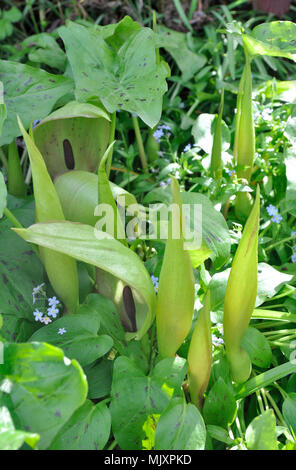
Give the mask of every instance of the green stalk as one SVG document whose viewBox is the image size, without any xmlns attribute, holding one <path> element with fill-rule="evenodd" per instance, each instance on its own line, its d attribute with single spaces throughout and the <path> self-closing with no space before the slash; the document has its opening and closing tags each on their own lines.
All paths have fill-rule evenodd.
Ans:
<svg viewBox="0 0 296 470">
<path fill-rule="evenodd" d="M 214 134 L 211 158 L 210 170 L 212 177 L 217 179 L 221 177 L 222 157 L 221 159 L 222 151 L 222 119 L 224 103 L 224 89 L 222 89 L 221 98 L 219 109 L 219 112 L 217 117 L 216 126 Z"/>
<path fill-rule="evenodd" d="M 0 160 L 2 163 L 4 168 L 8 171 L 8 162 L 5 154 L 1 147 L 0 148 Z"/>
<path fill-rule="evenodd" d="M 101 160 L 98 170 L 98 204 L 105 204 L 111 207 L 113 211 L 113 220 L 112 233 L 110 233 L 113 237 L 117 239 L 121 242 L 126 246 L 127 244 L 125 236 L 125 231 L 119 215 L 115 201 L 113 196 L 108 177 L 107 177 L 105 165 L 109 154 L 115 142 L 115 141 L 110 144 Z"/>
<path fill-rule="evenodd" d="M 145 151 L 142 138 L 140 129 L 137 116 L 134 116 L 133 114 L 132 119 L 138 147 L 141 163 L 143 169 L 146 170 L 147 166 L 147 160 Z"/>
<path fill-rule="evenodd" d="M 9 144 L 8 151 L 8 192 L 12 195 L 18 197 L 24 197 L 26 194 L 26 187 L 22 170 L 19 156 L 17 146 L 15 140 Z"/>
<path fill-rule="evenodd" d="M 106 173 L 108 178 L 109 178 L 111 167 L 112 160 L 113 154 L 113 144 L 110 148 L 110 146 L 114 141 L 115 137 L 116 121 L 116 112 L 114 112 L 111 117 L 110 133 L 109 138 L 109 153 L 106 164 Z"/>
<path fill-rule="evenodd" d="M 24 228 L 22 224 L 16 218 L 11 212 L 8 208 L 4 208 L 3 213 L 10 221 L 14 227 L 19 228 Z"/>
<path fill-rule="evenodd" d="M 156 129 L 156 127 L 148 130 L 148 137 L 146 141 L 146 152 L 148 159 L 149 163 L 152 163 L 159 158 L 159 154 L 158 153 L 160 148 L 160 144 L 157 141 L 153 135 Z"/>
<path fill-rule="evenodd" d="M 157 33 L 157 19 L 156 14 L 154 9 L 153 12 L 153 29 L 154 33 Z M 159 48 L 157 48 L 155 49 L 156 57 L 156 64 L 159 64 L 160 62 L 160 57 Z"/>
</svg>

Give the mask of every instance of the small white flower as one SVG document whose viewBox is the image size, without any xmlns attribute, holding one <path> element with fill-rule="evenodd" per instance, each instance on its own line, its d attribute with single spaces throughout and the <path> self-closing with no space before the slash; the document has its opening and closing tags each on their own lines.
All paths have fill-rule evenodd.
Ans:
<svg viewBox="0 0 296 470">
<path fill-rule="evenodd" d="M 53 316 L 51 317 L 56 318 L 57 314 L 59 313 L 59 309 L 55 308 L 55 306 L 51 306 L 53 307 L 48 308 L 47 313 L 48 316 Z"/>
<path fill-rule="evenodd" d="M 43 316 L 42 312 L 41 312 L 37 309 L 33 312 L 34 318 L 35 316 L 35 321 L 42 321 Z"/>
<path fill-rule="evenodd" d="M 48 304 L 50 307 L 54 307 L 54 308 L 60 303 L 58 299 L 54 296 L 54 297 L 48 299 Z"/>
<path fill-rule="evenodd" d="M 63 335 L 65 333 L 66 333 L 67 330 L 64 328 L 60 328 L 58 332 L 58 334 Z"/>
<path fill-rule="evenodd" d="M 46 325 L 52 322 L 52 320 L 47 316 L 46 316 L 42 318 L 41 322 L 45 324 Z"/>
</svg>

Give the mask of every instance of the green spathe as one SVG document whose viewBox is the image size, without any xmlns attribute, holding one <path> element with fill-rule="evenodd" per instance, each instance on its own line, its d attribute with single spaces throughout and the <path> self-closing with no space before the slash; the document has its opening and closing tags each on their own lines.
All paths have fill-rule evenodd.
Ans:
<svg viewBox="0 0 296 470">
<path fill-rule="evenodd" d="M 179 185 L 176 179 L 172 177 L 172 186 L 173 202 L 175 206 L 179 208 L 179 214 L 171 214 L 169 225 L 168 235 L 162 267 L 160 275 L 156 311 L 157 337 L 159 353 L 161 357 L 173 357 L 189 332 L 192 321 L 194 306 L 194 279 L 192 266 L 189 254 L 184 249 L 182 206 Z M 175 238 L 172 235 L 173 223 L 179 226 L 179 236 Z"/>
<path fill-rule="evenodd" d="M 210 309 L 211 305 L 210 296 L 210 290 L 207 291 L 203 308 L 200 310 L 191 340 L 188 355 L 188 359 L 189 369 L 188 373 L 189 381 L 189 388 L 192 401 L 199 408 L 201 408 L 203 403 L 203 395 L 206 390 L 210 376 L 212 361 L 212 341 L 211 328 Z"/>
<path fill-rule="evenodd" d="M 232 379 L 236 382 L 243 382 L 247 380 L 251 372 L 251 361 L 246 351 L 240 346 L 245 332 L 248 327 L 255 305 L 257 293 L 258 247 L 258 235 L 260 211 L 260 192 L 258 186 L 255 203 L 245 226 L 242 237 L 236 252 L 229 277 L 226 290 L 224 308 L 224 334 L 227 357 L 228 357 Z"/>
</svg>

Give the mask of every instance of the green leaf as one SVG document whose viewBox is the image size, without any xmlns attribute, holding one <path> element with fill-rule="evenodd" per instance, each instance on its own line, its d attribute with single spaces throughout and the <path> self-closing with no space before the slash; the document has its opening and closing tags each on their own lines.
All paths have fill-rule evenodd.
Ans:
<svg viewBox="0 0 296 470">
<path fill-rule="evenodd" d="M 250 450 L 277 450 L 278 448 L 277 442 L 276 423 L 275 417 L 273 412 L 270 408 L 261 415 L 253 419 L 253 420 L 247 428 L 245 438 L 246 438 L 247 448 Z"/>
<path fill-rule="evenodd" d="M 295 149 L 295 143 L 293 147 L 289 150 L 291 151 L 287 151 L 287 155 L 285 159 L 286 171 L 287 181 L 286 200 L 288 201 L 292 201 L 293 205 L 294 213 L 296 212 L 296 206 L 295 202 L 296 196 L 296 161 L 294 147 Z"/>
<path fill-rule="evenodd" d="M 229 258 L 230 252 L 230 238 L 227 224 L 222 214 L 215 209 L 211 201 L 205 196 L 199 193 L 187 192 L 181 192 L 182 204 L 188 204 L 190 209 L 189 218 L 185 218 L 185 230 L 186 238 L 191 239 L 193 231 L 195 234 L 198 228 L 202 230 L 201 234 L 202 238 L 201 243 L 197 246 L 192 243 L 185 243 L 185 249 L 189 251 L 193 267 L 199 266 L 204 261 L 210 257 L 214 262 L 214 266 L 217 268 L 221 267 Z M 159 201 L 167 205 L 172 202 L 169 185 L 167 188 L 159 188 L 147 194 L 144 200 L 145 203 L 149 203 Z M 201 207 L 201 215 L 200 219 L 196 218 L 195 207 Z"/>
<path fill-rule="evenodd" d="M 110 409 L 112 418 L 112 427 L 115 438 L 121 448 L 127 450 L 141 450 L 145 437 L 144 426 L 149 416 L 160 415 L 169 404 L 170 398 L 165 389 L 162 388 L 162 379 L 147 376 L 139 369 L 126 357 L 120 357 L 114 362 L 114 367 Z"/>
<path fill-rule="evenodd" d="M 158 30 L 162 39 L 161 46 L 172 56 L 182 73 L 182 77 L 184 81 L 190 80 L 196 73 L 199 70 L 205 65 L 207 60 L 205 56 L 201 54 L 193 53 L 188 47 L 186 34 L 172 30 L 163 26 L 159 26 Z"/>
<path fill-rule="evenodd" d="M 214 267 L 218 269 L 229 259 L 230 253 L 230 245 L 231 245 L 228 227 L 223 215 L 215 209 L 211 201 L 205 196 L 201 194 L 190 192 L 182 192 L 181 195 L 182 203 L 191 205 L 193 210 L 190 210 L 190 226 L 191 230 L 194 230 L 194 224 L 193 217 L 194 211 L 193 209 L 195 205 L 199 205 L 202 209 L 202 219 L 198 221 L 199 225 L 198 228 L 202 229 L 202 240 L 203 242 L 200 248 L 195 249 L 194 244 L 191 246 L 185 244 L 185 249 L 188 249 L 194 267 L 197 267 L 200 263 L 198 263 L 199 255 L 202 254 L 203 261 L 209 257 L 209 254 L 214 263 Z M 205 244 L 208 250 L 204 252 L 204 246 Z M 207 252 L 211 249 L 211 253 Z"/>
<path fill-rule="evenodd" d="M 36 331 L 30 339 L 30 341 L 45 342 L 61 348 L 70 359 L 76 359 L 82 367 L 90 364 L 104 355 L 113 347 L 113 341 L 111 337 L 106 335 L 98 335 L 100 323 L 100 317 L 95 313 L 92 312 L 80 314 L 69 314 L 52 322 Z M 67 332 L 61 335 L 58 332 L 60 328 L 65 328 Z"/>
<path fill-rule="evenodd" d="M 5 91 L 5 101 L 7 108 L 7 118 L 4 123 L 2 135 L 0 138 L 0 145 L 9 143 L 16 137 L 21 136 L 16 117 L 18 113 L 23 123 L 25 128 L 28 128 L 33 120 L 42 118 L 48 115 L 59 98 L 72 91 L 73 87 L 73 81 L 66 77 L 54 75 L 27 65 L 5 60 L 0 60 L 0 79 L 3 83 Z"/>
<path fill-rule="evenodd" d="M 46 449 L 58 432 L 68 420 L 75 410 L 83 404 L 87 394 L 87 384 L 82 369 L 76 361 L 71 361 L 65 357 L 61 350 L 51 345 L 40 343 L 25 343 L 21 344 L 4 344 L 4 364 L 0 366 L 0 375 L 2 379 L 8 378 L 12 385 L 10 396 L 13 406 L 13 410 L 22 427 L 28 431 L 40 434 L 39 449 Z"/>
<path fill-rule="evenodd" d="M 156 64 L 156 35 L 147 27 L 133 33 L 121 47 L 117 54 L 113 51 L 104 39 L 102 33 L 94 28 L 87 28 L 74 23 L 68 22 L 67 27 L 60 28 L 59 33 L 65 45 L 66 51 L 73 73 L 76 86 L 75 94 L 78 100 L 85 101 L 95 96 L 99 97 L 108 111 L 112 113 L 119 109 L 135 113 L 150 127 L 154 127 L 158 122 L 161 116 L 162 102 L 162 95 L 167 91 L 166 79 L 168 72 L 163 63 Z"/>
<path fill-rule="evenodd" d="M 177 356 L 173 358 L 167 358 L 162 360 L 156 364 L 154 368 L 152 374 L 153 378 L 161 380 L 170 390 L 170 388 L 174 390 L 174 395 L 178 396 L 183 394 L 182 386 L 185 376 L 187 372 L 188 365 L 185 359 Z"/>
<path fill-rule="evenodd" d="M 4 177 L 2 172 L 0 172 L 0 219 L 2 218 L 4 209 L 6 208 L 7 202 L 7 190 L 6 185 L 4 179 Z"/>
<path fill-rule="evenodd" d="M 0 40 L 2 40 L 9 36 L 13 33 L 13 27 L 11 23 L 8 19 L 2 18 L 0 20 Z"/>
<path fill-rule="evenodd" d="M 15 6 L 14 6 L 8 10 L 4 10 L 2 15 L 3 17 L 4 18 L 13 23 L 16 22 L 20 21 L 22 18 L 22 14 L 20 10 Z"/>
<path fill-rule="evenodd" d="M 187 404 L 183 398 L 174 398 L 171 402 L 167 409 L 161 415 L 157 424 L 155 435 L 155 450 L 203 450 L 205 446 L 206 436 L 206 431 L 203 419 L 196 406 L 190 403 Z"/>
<path fill-rule="evenodd" d="M 235 386 L 236 394 L 236 399 L 244 398 L 250 395 L 260 389 L 266 387 L 271 384 L 280 379 L 296 372 L 296 365 L 290 362 L 286 362 L 267 371 L 254 377 L 243 384 Z"/>
<path fill-rule="evenodd" d="M 91 314 L 96 315 L 100 322 L 100 332 L 107 335 L 111 336 L 114 342 L 114 347 L 122 354 L 123 354 L 125 342 L 125 332 L 122 325 L 120 318 L 113 303 L 108 299 L 99 294 L 89 294 L 84 304 L 80 306 L 78 313 L 84 315 L 88 313 Z"/>
<path fill-rule="evenodd" d="M 1 331 L 2 336 L 8 341 L 13 342 L 15 341 L 20 342 L 27 341 L 39 325 L 34 320 L 33 312 L 34 308 L 32 293 L 33 288 L 39 285 L 43 282 L 43 267 L 37 255 L 27 243 L 11 231 L 11 222 L 5 218 L 0 221 L 0 235 L 1 239 L 0 248 L 0 312 L 3 316 L 3 327 Z M 9 206 L 12 213 L 23 225 L 34 223 L 34 205 L 30 202 L 23 203 L 23 201 L 16 199 L 17 209 L 12 209 L 10 203 Z M 10 197 L 7 201 L 11 201 Z"/>
<path fill-rule="evenodd" d="M 269 368 L 272 358 L 272 351 L 268 341 L 264 335 L 256 328 L 249 327 L 244 335 L 241 345 L 246 350 L 250 357 L 252 363 L 257 366 L 263 368 Z"/>
<path fill-rule="evenodd" d="M 94 406 L 91 401 L 86 400 L 84 404 L 73 414 L 69 420 L 57 435 L 50 446 L 50 450 L 102 450 L 106 444 L 109 438 L 111 427 L 111 419 L 109 410 L 105 403 L 101 402 Z"/>
<path fill-rule="evenodd" d="M 130 16 L 125 16 L 120 22 L 111 24 L 104 26 L 97 26 L 102 34 L 102 36 L 111 47 L 118 52 L 121 47 L 129 38 L 133 33 L 139 31 L 141 27 L 138 22 L 132 20 Z"/>
<path fill-rule="evenodd" d="M 88 391 L 88 399 L 99 399 L 104 397 L 110 394 L 112 381 L 113 361 L 103 358 L 100 362 L 93 365 L 84 369 L 85 373 L 86 373 L 89 390 Z"/>
<path fill-rule="evenodd" d="M 208 154 L 210 155 L 212 151 L 213 141 L 216 124 L 218 117 L 214 114 L 207 114 L 205 113 L 198 116 L 192 128 L 192 134 L 197 145 Z M 221 122 L 221 139 L 222 145 L 221 150 L 224 151 L 228 150 L 230 146 L 230 132 L 227 126 L 223 120 Z"/>
<path fill-rule="evenodd" d="M 211 389 L 206 398 L 203 409 L 203 414 L 206 424 L 221 426 L 221 427 L 226 428 L 234 421 L 236 414 L 236 402 L 235 397 L 230 387 L 226 385 L 223 379 L 220 376 Z"/>
<path fill-rule="evenodd" d="M 7 116 L 7 112 L 5 103 L 4 102 L 4 95 L 3 84 L 0 80 L 0 138 L 1 136 L 3 124 Z"/>
<path fill-rule="evenodd" d="M 295 44 L 296 24 L 290 21 L 272 21 L 274 22 L 264 23 L 257 26 L 252 30 L 251 34 L 243 34 L 244 44 L 249 54 L 254 57 L 260 55 L 280 57 L 284 57 L 296 61 L 296 48 Z"/>
<path fill-rule="evenodd" d="M 155 293 L 151 279 L 142 262 L 137 255 L 107 234 L 97 230 L 95 235 L 93 227 L 85 225 L 68 222 L 57 222 L 53 223 L 48 223 L 36 224 L 27 229 L 15 229 L 16 232 L 26 240 L 68 255 L 79 260 L 95 266 L 106 272 L 111 276 L 129 285 L 142 304 L 142 308 L 137 315 L 137 332 L 131 333 L 126 333 L 128 338 L 136 337 L 138 340 L 143 336 L 150 326 L 153 320 L 155 305 Z"/>
<path fill-rule="evenodd" d="M 66 55 L 58 45 L 55 39 L 49 34 L 44 32 L 42 33 L 33 35 L 25 39 L 21 44 L 22 48 L 29 49 L 28 59 L 32 62 L 36 62 L 37 66 L 41 63 L 58 70 L 64 72 L 66 64 Z"/>
<path fill-rule="evenodd" d="M 294 435 L 296 435 L 296 393 L 290 393 L 285 399 L 282 406 L 282 410 L 284 418 L 290 429 L 293 431 Z"/>
<path fill-rule="evenodd" d="M 38 441 L 39 441 L 40 437 L 38 434 L 26 432 L 27 431 L 16 430 L 11 417 L 8 409 L 3 405 L 0 409 L 0 450 L 18 450 L 22 446 L 24 442 L 31 446 L 33 448 L 35 448 Z"/>
</svg>

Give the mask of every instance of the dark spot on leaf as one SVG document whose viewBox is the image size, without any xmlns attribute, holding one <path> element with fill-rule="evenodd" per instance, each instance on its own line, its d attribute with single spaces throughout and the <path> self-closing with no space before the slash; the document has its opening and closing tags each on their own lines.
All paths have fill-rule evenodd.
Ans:
<svg viewBox="0 0 296 470">
<path fill-rule="evenodd" d="M 27 86 L 33 82 L 33 78 L 31 76 L 24 84 L 24 86 Z"/>
<path fill-rule="evenodd" d="M 5 284 L 9 283 L 8 282 L 8 280 L 6 276 L 4 275 L 6 274 L 2 274 L 3 282 Z"/>
<path fill-rule="evenodd" d="M 150 403 L 152 408 L 155 409 L 156 407 L 154 400 L 153 401 L 152 397 L 150 397 Z"/>
<path fill-rule="evenodd" d="M 24 255 L 29 255 L 30 256 L 34 254 L 34 251 L 32 250 L 27 251 L 23 252 Z"/>
<path fill-rule="evenodd" d="M 61 413 L 58 409 L 55 413 L 56 418 L 57 417 L 61 417 Z"/>
</svg>

